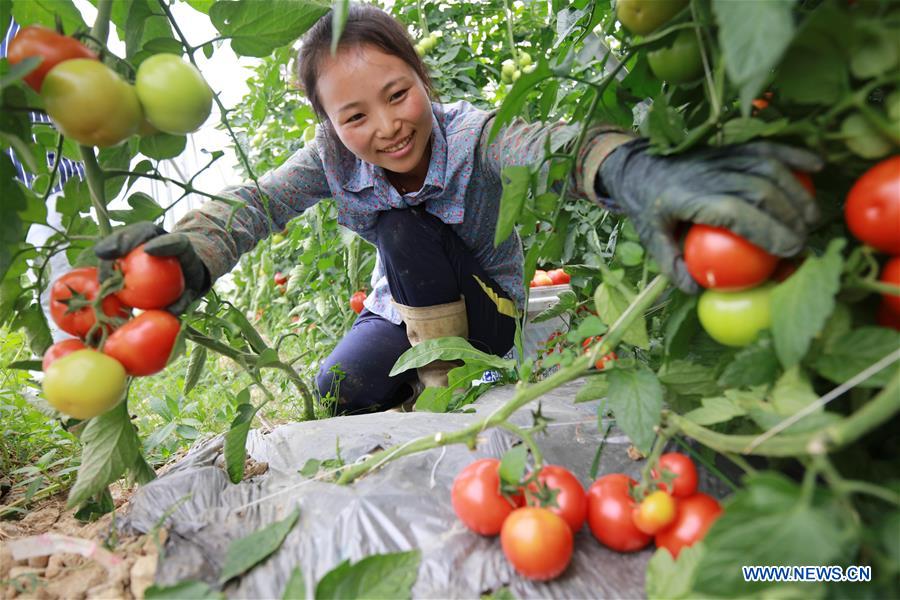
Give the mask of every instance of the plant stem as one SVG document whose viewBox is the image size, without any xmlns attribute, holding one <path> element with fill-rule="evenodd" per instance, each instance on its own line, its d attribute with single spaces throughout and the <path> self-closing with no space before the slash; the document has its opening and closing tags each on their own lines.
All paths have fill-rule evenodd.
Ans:
<svg viewBox="0 0 900 600">
<path fill-rule="evenodd" d="M 535 442 L 530 433 L 519 427 L 509 422 L 505 422 L 498 425 L 500 427 L 509 431 L 520 438 L 530 450 L 534 459 L 534 471 L 539 472 L 543 464 L 543 459 L 542 454 L 538 446 Z"/>
<path fill-rule="evenodd" d="M 267 366 L 283 371 L 299 391 L 304 401 L 304 415 L 307 420 L 315 420 L 314 403 L 314 399 L 309 389 L 294 369 L 288 364 L 279 361 L 278 362 Z"/>
<path fill-rule="evenodd" d="M 501 425 L 518 409 L 561 385 L 579 377 L 597 360 L 592 354 L 607 354 L 620 342 L 625 332 L 634 320 L 642 315 L 667 287 L 669 281 L 660 274 L 650 283 L 612 326 L 602 342 L 595 347 L 594 352 L 580 356 L 570 365 L 547 378 L 526 387 L 520 382 L 515 396 L 489 416 L 455 432 L 442 432 L 413 440 L 402 445 L 377 452 L 364 461 L 348 466 L 341 475 L 337 482 L 343 484 L 348 483 L 390 460 L 418 452 L 450 444 L 463 443 L 473 446 L 477 435 L 488 428 Z"/>
</svg>

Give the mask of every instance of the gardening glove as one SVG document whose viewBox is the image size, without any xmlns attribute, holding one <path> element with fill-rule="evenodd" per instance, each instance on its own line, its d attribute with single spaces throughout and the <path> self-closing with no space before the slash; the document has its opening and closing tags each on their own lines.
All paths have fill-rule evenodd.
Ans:
<svg viewBox="0 0 900 600">
<path fill-rule="evenodd" d="M 650 154 L 647 139 L 637 139 L 618 146 L 603 160 L 594 182 L 597 195 L 610 198 L 632 221 L 643 244 L 659 264 L 662 272 L 685 292 L 696 293 L 700 288 L 687 271 L 675 230 L 681 222 L 693 222 L 726 228 L 775 255 L 791 257 L 802 250 L 809 228 L 818 219 L 819 213 L 813 198 L 792 174 L 792 170 L 810 172 L 821 170 L 823 164 L 820 158 L 807 151 L 767 142 L 705 149 L 669 157 Z"/>
<path fill-rule="evenodd" d="M 114 260 L 123 257 L 136 247 L 144 243 L 144 252 L 154 256 L 173 256 L 177 258 L 181 267 L 185 283 L 185 290 L 179 298 L 165 309 L 175 315 L 182 314 L 193 301 L 205 295 L 211 287 L 211 278 L 207 269 L 193 248 L 187 235 L 179 232 L 168 233 L 160 227 L 150 222 L 138 222 L 122 227 L 96 243 L 94 250 L 96 255 L 101 259 L 100 264 L 99 275 L 101 282 L 113 273 Z"/>
</svg>

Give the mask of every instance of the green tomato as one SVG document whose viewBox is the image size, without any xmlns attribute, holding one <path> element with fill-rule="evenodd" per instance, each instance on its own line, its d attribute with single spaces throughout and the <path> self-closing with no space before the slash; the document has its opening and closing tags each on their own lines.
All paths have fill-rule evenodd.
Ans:
<svg viewBox="0 0 900 600">
<path fill-rule="evenodd" d="M 864 158 L 875 159 L 885 156 L 891 151 L 891 145 L 861 114 L 855 113 L 848 116 L 842 123 L 841 130 L 846 146 L 854 153 Z"/>
<path fill-rule="evenodd" d="M 703 65 L 701 52 L 695 32 L 691 30 L 682 30 L 673 37 L 668 38 L 669 45 L 647 53 L 647 58 L 651 69 L 656 76 L 669 83 L 680 84 L 696 80 L 703 74 Z"/>
<path fill-rule="evenodd" d="M 72 59 L 59 64 L 48 73 L 43 82 L 41 93 L 46 111 L 61 132 L 66 136 L 84 145 L 103 147 L 114 146 L 136 133 L 143 120 L 141 108 L 134 88 L 103 63 L 92 59 Z"/>
<path fill-rule="evenodd" d="M 174 54 L 163 53 L 154 55 L 142 62 L 137 71 L 135 87 L 148 121 L 161 131 L 172 134 L 181 135 L 197 130 L 208 118 L 212 106 L 213 92 L 197 69 Z"/>
<path fill-rule="evenodd" d="M 527 67 L 533 63 L 532 58 L 528 52 L 520 51 L 518 54 L 518 63 L 520 67 Z"/>
<path fill-rule="evenodd" d="M 85 349 L 73 352 L 55 361 L 48 367 L 42 384 L 45 397 L 52 406 L 63 413 L 82 420 L 91 418 L 106 412 L 117 404 L 122 399 L 126 382 L 126 373 L 124 367 L 115 359 L 92 349 Z"/>
<path fill-rule="evenodd" d="M 501 69 L 501 76 L 506 76 L 507 78 L 511 78 L 513 74 L 517 69 L 516 64 L 513 60 L 507 59 L 503 61 Z"/>
<path fill-rule="evenodd" d="M 511 80 L 513 83 L 517 81 L 520 77 L 522 73 L 521 70 L 517 69 L 512 73 Z"/>
<path fill-rule="evenodd" d="M 427 53 L 424 47 L 421 42 L 417 43 L 416 43 L 414 47 L 416 52 L 420 57 L 425 55 Z"/>
<path fill-rule="evenodd" d="M 315 139 L 316 133 L 316 124 L 312 124 L 304 129 L 303 135 L 303 139 L 305 143 L 310 143 Z"/>
<path fill-rule="evenodd" d="M 284 236 L 280 234 L 274 234 L 272 237 L 272 241 L 273 245 L 275 245 L 279 244 L 285 240 Z"/>
<path fill-rule="evenodd" d="M 618 0 L 616 6 L 617 18 L 628 31 L 638 35 L 646 35 L 656 30 L 688 5 L 689 0 Z"/>
<path fill-rule="evenodd" d="M 733 292 L 726 292 L 714 290 L 707 290 L 701 295 L 698 305 L 698 315 L 701 324 L 710 337 L 724 345 L 740 347 L 753 342 L 761 331 L 771 326 L 771 294 L 776 285 L 770 282 L 748 290 Z"/>
</svg>

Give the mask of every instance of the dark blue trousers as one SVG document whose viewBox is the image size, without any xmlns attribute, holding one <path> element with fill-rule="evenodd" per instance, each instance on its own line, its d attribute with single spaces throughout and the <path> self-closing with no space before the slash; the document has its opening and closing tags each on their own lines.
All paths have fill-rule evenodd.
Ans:
<svg viewBox="0 0 900 600">
<path fill-rule="evenodd" d="M 515 319 L 498 311 L 498 305 L 477 281 L 485 283 L 496 296 L 508 300 L 508 295 L 486 274 L 469 249 L 453 230 L 422 207 L 382 211 L 377 223 L 377 247 L 386 272 L 391 292 L 395 301 L 408 306 L 422 307 L 454 302 L 464 295 L 467 311 L 470 344 L 483 351 L 502 356 L 512 347 L 515 330 Z M 389 372 L 401 354 L 410 348 L 404 324 L 397 325 L 364 309 L 348 332 L 320 367 L 316 381 L 319 393 L 323 397 L 330 392 L 337 399 L 336 414 L 351 414 L 384 410 L 398 405 L 409 397 L 417 377 L 415 369 L 389 378 Z M 338 368 L 344 377 L 335 376 Z"/>
</svg>

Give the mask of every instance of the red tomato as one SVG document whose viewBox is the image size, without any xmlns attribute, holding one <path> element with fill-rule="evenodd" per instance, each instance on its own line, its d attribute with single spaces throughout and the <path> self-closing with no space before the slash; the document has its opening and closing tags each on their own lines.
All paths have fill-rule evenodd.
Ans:
<svg viewBox="0 0 900 600">
<path fill-rule="evenodd" d="M 159 257 L 146 254 L 141 244 L 116 263 L 124 276 L 124 287 L 116 293 L 120 300 L 129 306 L 142 309 L 161 309 L 171 304 L 183 294 L 185 284 L 180 264 L 177 258 L 169 256 Z"/>
<path fill-rule="evenodd" d="M 523 507 L 512 512 L 502 525 L 501 542 L 504 554 L 516 570 L 526 578 L 542 581 L 553 579 L 561 574 L 569 564 L 573 551 L 573 532 L 563 519 L 546 508 L 534 507 Z"/>
<path fill-rule="evenodd" d="M 588 524 L 594 536 L 607 547 L 620 552 L 632 552 L 644 548 L 652 538 L 635 527 L 632 518 L 635 503 L 630 494 L 630 486 L 635 485 L 635 481 L 620 472 L 603 476 L 592 484 L 588 491 Z"/>
<path fill-rule="evenodd" d="M 866 244 L 891 255 L 900 255 L 900 155 L 885 159 L 870 169 L 859 178 L 849 192 L 844 209 L 846 223 L 853 235 Z"/>
<path fill-rule="evenodd" d="M 132 376 L 144 376 L 159 372 L 166 366 L 180 329 L 180 321 L 170 313 L 160 310 L 148 310 L 129 321 L 110 335 L 103 347 L 103 353 L 119 361 L 125 368 L 127 373 Z"/>
<path fill-rule="evenodd" d="M 684 259 L 689 273 L 703 287 L 720 290 L 738 290 L 753 287 L 768 279 L 775 269 L 779 259 L 727 229 L 700 224 L 694 224 L 690 229 L 684 241 Z"/>
<path fill-rule="evenodd" d="M 722 510 L 717 500 L 705 494 L 699 493 L 687 498 L 681 498 L 676 501 L 676 514 L 675 519 L 670 526 L 657 533 L 655 537 L 656 547 L 665 548 L 676 558 L 683 547 L 687 547 L 704 538 L 707 532 L 714 522 L 720 515 Z"/>
<path fill-rule="evenodd" d="M 67 60 L 81 58 L 97 60 L 97 55 L 73 38 L 59 34 L 52 30 L 41 26 L 28 26 L 21 29 L 9 44 L 8 53 L 8 60 L 10 64 L 16 64 L 28 58 L 37 56 L 43 59 L 36 69 L 27 75 L 23 80 L 35 91 L 40 92 L 43 81 L 48 72 L 58 64 Z"/>
<path fill-rule="evenodd" d="M 570 275 L 565 272 L 563 268 L 559 268 L 547 272 L 547 274 L 551 280 L 554 285 L 560 285 L 570 283 L 571 279 Z"/>
<path fill-rule="evenodd" d="M 671 485 L 672 489 L 670 492 L 674 498 L 684 498 L 692 495 L 697 491 L 698 477 L 696 467 L 690 457 L 680 453 L 673 452 L 660 455 L 657 468 L 664 473 L 668 472 L 675 475 Z M 660 482 L 659 488 L 665 491 L 669 491 L 669 485 Z M 661 478 L 656 468 L 651 471 L 652 478 Z"/>
<path fill-rule="evenodd" d="M 366 291 L 361 290 L 356 292 L 351 296 L 350 301 L 350 307 L 355 313 L 360 314 L 364 307 L 364 302 L 367 297 Z"/>
<path fill-rule="evenodd" d="M 632 514 L 634 525 L 641 531 L 651 536 L 671 524 L 675 517 L 676 508 L 674 499 L 665 491 L 657 490 L 649 494 L 634 510 Z"/>
<path fill-rule="evenodd" d="M 811 196 L 815 197 L 815 186 L 812 177 L 809 173 L 798 171 L 792 171 L 795 177 L 807 191 Z"/>
<path fill-rule="evenodd" d="M 288 280 L 288 276 L 279 271 L 274 274 L 273 280 L 275 284 L 279 286 L 287 285 Z"/>
<path fill-rule="evenodd" d="M 458 474 L 452 486 L 451 501 L 455 512 L 460 520 L 471 530 L 482 535 L 495 535 L 500 533 L 504 521 L 517 506 L 521 506 L 521 498 L 509 499 L 500 493 L 499 460 L 492 458 L 478 459 L 469 465 Z"/>
<path fill-rule="evenodd" d="M 98 270 L 94 267 L 85 267 L 72 270 L 58 278 L 51 287 L 50 304 L 51 316 L 56 324 L 64 331 L 73 335 L 84 338 L 96 322 L 94 309 L 86 305 L 71 312 L 67 303 L 74 294 L 82 297 L 86 300 L 93 300 L 99 292 L 100 286 L 98 279 Z M 112 317 L 127 318 L 129 314 L 128 310 L 114 294 L 103 299 L 101 306 L 105 315 Z"/>
<path fill-rule="evenodd" d="M 608 364 L 617 359 L 617 355 L 613 352 L 611 352 L 597 359 L 594 366 L 598 370 L 604 370 Z M 598 344 L 603 340 L 602 336 L 593 336 L 584 340 L 582 343 L 585 352 L 589 352 L 589 347 L 595 340 Z"/>
<path fill-rule="evenodd" d="M 900 285 L 900 256 L 895 256 L 885 263 L 880 276 L 880 282 L 896 286 Z M 883 294 L 883 303 L 889 307 L 895 314 L 900 314 L 900 295 L 890 294 Z"/>
<path fill-rule="evenodd" d="M 587 512 L 587 500 L 584 488 L 576 477 L 566 468 L 556 465 L 544 465 L 537 477 L 538 481 L 552 491 L 556 491 L 555 501 L 558 506 L 546 506 L 550 511 L 560 516 L 568 525 L 574 535 L 583 527 Z M 526 498 L 528 506 L 538 506 L 538 500 L 531 493 L 527 493 Z M 537 492 L 537 486 L 532 483 L 529 487 L 529 492 Z"/>
<path fill-rule="evenodd" d="M 42 362 L 42 368 L 45 372 L 54 361 L 75 351 L 87 348 L 81 340 L 75 339 L 67 339 L 52 345 L 45 351 Z"/>
<path fill-rule="evenodd" d="M 550 277 L 546 271 L 539 269 L 536 270 L 530 285 L 530 287 L 537 287 L 548 286 L 553 285 L 553 281 Z"/>
<path fill-rule="evenodd" d="M 883 298 L 876 314 L 876 321 L 879 325 L 900 331 L 900 313 L 894 311 L 885 298 Z"/>
</svg>

